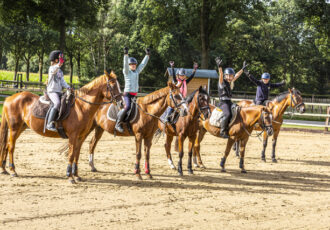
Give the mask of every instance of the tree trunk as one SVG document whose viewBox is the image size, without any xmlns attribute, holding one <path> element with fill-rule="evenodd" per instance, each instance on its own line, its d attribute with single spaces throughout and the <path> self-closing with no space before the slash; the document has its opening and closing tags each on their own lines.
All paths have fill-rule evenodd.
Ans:
<svg viewBox="0 0 330 230">
<path fill-rule="evenodd" d="M 80 50 L 78 50 L 77 55 L 77 71 L 78 79 L 82 78 L 81 77 L 81 64 L 80 66 L 81 59 L 81 55 Z"/>
<path fill-rule="evenodd" d="M 16 81 L 17 77 L 18 70 L 19 64 L 19 56 L 16 56 L 15 63 L 15 70 L 14 77 L 14 81 Z"/>
<path fill-rule="evenodd" d="M 208 0 L 204 0 L 202 1 L 201 16 L 201 37 L 202 55 L 201 68 L 204 69 L 208 69 L 209 57 L 209 19 L 210 9 L 210 5 Z"/>
<path fill-rule="evenodd" d="M 43 62 L 44 52 L 44 48 L 42 48 L 39 58 L 39 82 L 42 83 L 43 77 Z"/>
<path fill-rule="evenodd" d="M 30 62 L 30 57 L 29 55 L 26 61 L 26 66 L 27 64 L 26 69 L 26 81 L 29 82 L 29 76 Z"/>
<path fill-rule="evenodd" d="M 65 18 L 64 16 L 60 16 L 60 32 L 59 30 L 60 34 L 60 42 L 59 47 L 62 52 L 64 52 L 65 48 L 66 48 L 65 37 L 65 29 L 66 31 L 65 22 Z"/>
<path fill-rule="evenodd" d="M 0 42 L 0 70 L 2 67 L 2 61 L 3 47 L 1 43 Z"/>
<path fill-rule="evenodd" d="M 70 65 L 70 84 L 72 87 L 73 79 L 73 55 L 69 55 Z"/>
</svg>

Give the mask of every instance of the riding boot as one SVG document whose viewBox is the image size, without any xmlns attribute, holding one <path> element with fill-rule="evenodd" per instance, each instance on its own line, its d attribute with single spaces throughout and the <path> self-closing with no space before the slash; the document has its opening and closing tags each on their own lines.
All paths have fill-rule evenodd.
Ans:
<svg viewBox="0 0 330 230">
<path fill-rule="evenodd" d="M 220 123 L 221 127 L 220 132 L 220 137 L 227 139 L 229 138 L 228 127 L 228 123 L 229 119 L 227 118 L 223 118 Z"/>
<path fill-rule="evenodd" d="M 116 122 L 115 129 L 120 132 L 123 133 L 124 131 L 122 124 L 126 115 L 126 113 L 124 109 L 121 109 L 123 110 L 119 111 Z"/>
<path fill-rule="evenodd" d="M 55 126 L 55 118 L 57 114 L 58 110 L 56 108 L 52 108 L 48 116 L 47 125 L 46 127 L 47 129 L 48 130 L 56 132 L 57 130 Z"/>
</svg>

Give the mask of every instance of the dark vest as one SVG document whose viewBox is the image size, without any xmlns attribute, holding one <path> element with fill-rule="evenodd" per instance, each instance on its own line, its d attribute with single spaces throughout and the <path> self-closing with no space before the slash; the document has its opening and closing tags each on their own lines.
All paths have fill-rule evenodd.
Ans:
<svg viewBox="0 0 330 230">
<path fill-rule="evenodd" d="M 231 98 L 232 96 L 232 92 L 230 87 L 230 83 L 225 80 L 223 80 L 224 86 L 223 88 L 220 88 L 220 84 L 218 84 L 218 92 L 219 98 L 221 101 L 221 98 L 226 97 Z"/>
</svg>

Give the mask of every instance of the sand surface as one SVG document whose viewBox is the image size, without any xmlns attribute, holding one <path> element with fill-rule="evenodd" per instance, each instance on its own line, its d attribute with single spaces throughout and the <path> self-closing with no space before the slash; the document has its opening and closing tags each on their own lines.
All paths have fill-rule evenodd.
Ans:
<svg viewBox="0 0 330 230">
<path fill-rule="evenodd" d="M 0 174 L 0 229 L 213 229 L 330 229 L 330 135 L 295 132 L 282 132 L 279 137 L 277 149 L 278 163 L 271 163 L 270 157 L 271 149 L 271 141 L 266 152 L 268 163 L 260 161 L 261 142 L 256 138 L 250 139 L 247 148 L 245 164 L 248 174 L 241 174 L 238 167 L 239 161 L 232 151 L 226 163 L 227 173 L 220 173 L 219 162 L 225 147 L 225 141 L 207 134 L 201 146 L 201 153 L 207 170 L 196 169 L 193 175 L 188 175 L 186 170 L 187 160 L 187 150 L 184 159 L 184 177 L 179 177 L 176 171 L 170 169 L 165 156 L 164 139 L 160 139 L 151 149 L 151 170 L 154 180 L 147 180 L 145 174 L 142 181 L 137 181 L 133 173 L 135 158 L 135 147 L 134 138 L 116 137 L 106 133 L 100 141 L 95 154 L 95 165 L 99 172 L 91 173 L 88 163 L 88 144 L 84 144 L 80 155 L 79 170 L 83 182 L 73 185 L 69 184 L 65 176 L 67 160 L 56 151 L 66 140 L 45 138 L 26 130 L 19 139 L 16 146 L 15 163 L 19 177 L 15 178 Z M 173 151 L 173 160 L 177 162 L 178 154 Z"/>
</svg>

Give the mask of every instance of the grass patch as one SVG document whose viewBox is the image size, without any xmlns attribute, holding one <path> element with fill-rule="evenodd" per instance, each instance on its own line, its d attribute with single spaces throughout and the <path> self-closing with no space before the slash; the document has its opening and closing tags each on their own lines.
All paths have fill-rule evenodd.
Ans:
<svg viewBox="0 0 330 230">
<path fill-rule="evenodd" d="M 0 80 L 12 81 L 14 78 L 14 71 L 9 71 L 1 70 L 0 73 Z M 39 83 L 39 74 L 37 73 L 31 73 L 30 71 L 30 82 L 34 82 Z M 73 84 L 79 84 L 79 80 L 77 76 L 73 76 Z M 67 83 L 71 82 L 70 81 L 70 76 L 68 75 L 64 75 L 64 78 Z M 47 80 L 48 76 L 48 74 L 43 74 L 43 77 L 42 82 L 44 82 Z M 23 74 L 23 82 L 26 81 L 26 73 L 24 72 L 18 72 L 22 74 Z"/>
</svg>

